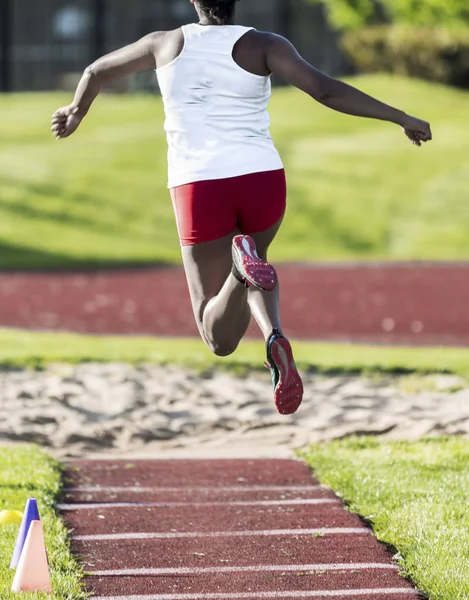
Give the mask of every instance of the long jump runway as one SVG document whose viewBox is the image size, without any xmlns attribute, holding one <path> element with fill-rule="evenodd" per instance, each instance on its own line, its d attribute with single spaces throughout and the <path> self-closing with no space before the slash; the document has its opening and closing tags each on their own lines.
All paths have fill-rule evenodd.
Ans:
<svg viewBox="0 0 469 600">
<path fill-rule="evenodd" d="M 347 512 L 339 499 L 330 491 L 320 486 L 304 463 L 288 460 L 212 460 L 82 461 L 69 462 L 64 498 L 60 508 L 72 532 L 72 549 L 84 562 L 87 586 L 93 598 L 123 600 L 278 600 L 310 598 L 355 598 L 365 600 L 415 600 L 423 596 L 401 576 L 390 551 L 376 540 L 371 531 L 358 517 Z"/>
</svg>

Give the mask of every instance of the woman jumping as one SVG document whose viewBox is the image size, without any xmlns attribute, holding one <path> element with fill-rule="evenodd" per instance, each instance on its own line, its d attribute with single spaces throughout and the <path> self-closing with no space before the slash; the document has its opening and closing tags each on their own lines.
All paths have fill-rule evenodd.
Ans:
<svg viewBox="0 0 469 600">
<path fill-rule="evenodd" d="M 276 407 L 281 414 L 292 414 L 298 410 L 303 396 L 303 384 L 296 368 L 290 343 L 284 336 L 279 311 L 279 289 L 276 271 L 267 261 L 267 252 L 281 225 L 286 207 L 286 182 L 283 164 L 270 136 L 267 107 L 271 94 L 271 75 L 275 74 L 329 108 L 352 115 L 388 121 L 401 126 L 412 143 L 418 146 L 432 138 L 429 124 L 382 103 L 346 84 L 321 73 L 302 58 L 289 41 L 278 35 L 235 25 L 235 0 L 191 0 L 200 21 L 171 31 L 155 32 L 134 43 L 101 58 L 85 70 L 72 103 L 57 110 L 53 116 L 52 130 L 57 139 L 67 138 L 77 129 L 105 84 L 147 69 L 156 69 L 165 109 L 168 144 L 169 184 L 181 244 L 183 262 L 195 317 L 202 339 L 217 356 L 226 356 L 233 353 L 246 333 L 252 314 L 266 338 L 267 366 L 271 369 Z"/>
</svg>

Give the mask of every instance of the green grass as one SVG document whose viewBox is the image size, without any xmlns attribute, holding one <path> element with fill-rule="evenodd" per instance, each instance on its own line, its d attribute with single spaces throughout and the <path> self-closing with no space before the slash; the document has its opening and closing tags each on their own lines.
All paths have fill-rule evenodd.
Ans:
<svg viewBox="0 0 469 600">
<path fill-rule="evenodd" d="M 49 598 L 65 600 L 78 600 L 86 597 L 80 585 L 80 570 L 76 562 L 70 554 L 65 527 L 54 508 L 59 496 L 60 488 L 61 467 L 54 459 L 41 452 L 37 447 L 29 446 L 0 447 L 0 510 L 6 509 L 23 511 L 27 498 L 32 497 L 37 499 L 41 518 L 43 522 L 51 574 L 53 593 L 51 597 L 45 594 L 21 594 L 22 599 Z M 4 600 L 12 600 L 18 598 L 18 594 L 9 593 L 15 572 L 8 569 L 18 529 L 17 524 L 0 528 L 0 597 Z"/>
<path fill-rule="evenodd" d="M 469 138 L 462 124 L 469 120 L 469 93 L 428 83 L 384 76 L 361 76 L 351 81 L 362 90 L 433 123 L 435 141 L 421 149 L 410 146 L 398 127 L 385 123 L 346 116 L 325 108 L 295 89 L 276 89 L 271 102 L 272 134 L 287 167 L 290 191 L 288 215 L 271 255 L 274 260 L 425 259 L 469 259 L 467 188 L 469 184 Z M 49 133 L 49 117 L 59 105 L 70 102 L 71 94 L 50 93 L 0 96 L 0 268 L 26 268 L 137 264 L 180 261 L 179 248 L 171 205 L 166 186 L 166 143 L 163 130 L 163 112 L 160 98 L 149 95 L 121 96 L 106 95 L 99 99 L 79 132 L 68 141 L 56 142 Z"/>
<path fill-rule="evenodd" d="M 466 600 L 469 596 L 469 513 L 467 509 L 469 501 L 469 440 L 459 438 L 444 438 L 411 442 L 386 442 L 373 439 L 354 438 L 314 447 L 303 454 L 322 482 L 339 493 L 352 510 L 370 521 L 379 539 L 395 547 L 402 555 L 401 563 L 407 574 L 431 600 Z"/>
<path fill-rule="evenodd" d="M 52 363 L 112 362 L 170 364 L 194 367 L 200 371 L 223 367 L 237 371 L 262 369 L 265 358 L 264 343 L 256 341 L 243 341 L 236 353 L 228 358 L 219 358 L 211 354 L 201 341 L 196 339 L 135 337 L 98 337 L 60 333 L 37 333 L 9 330 L 0 330 L 0 366 L 42 368 Z M 294 346 L 296 359 L 299 367 L 305 370 L 315 370 L 325 373 L 352 373 L 357 374 L 390 373 L 406 374 L 453 373 L 469 378 L 469 349 L 442 348 L 369 347 L 365 346 L 295 342 Z"/>
</svg>

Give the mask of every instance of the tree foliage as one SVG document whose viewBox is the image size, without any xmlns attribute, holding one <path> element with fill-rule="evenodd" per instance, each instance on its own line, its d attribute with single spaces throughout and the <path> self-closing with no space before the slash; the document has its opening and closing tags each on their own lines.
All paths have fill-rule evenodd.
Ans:
<svg viewBox="0 0 469 600">
<path fill-rule="evenodd" d="M 386 72 L 429 80 L 460 87 L 469 88 L 469 28 L 413 27 L 398 25 L 387 25 L 361 28 L 355 31 L 347 31 L 342 37 L 341 43 L 352 65 L 360 72 Z"/>
<path fill-rule="evenodd" d="M 326 5 L 332 24 L 341 29 L 357 29 L 361 27 L 377 23 L 390 22 L 401 24 L 419 26 L 450 25 L 469 25 L 469 0 L 310 0 Z"/>
</svg>

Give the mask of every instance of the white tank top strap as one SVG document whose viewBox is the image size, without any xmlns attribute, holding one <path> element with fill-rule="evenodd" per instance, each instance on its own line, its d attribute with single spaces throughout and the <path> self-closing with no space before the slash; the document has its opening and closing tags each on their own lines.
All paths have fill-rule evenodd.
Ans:
<svg viewBox="0 0 469 600">
<path fill-rule="evenodd" d="M 209 54 L 215 52 L 221 54 L 225 54 L 232 55 L 233 49 L 236 43 L 248 32 L 254 30 L 254 27 L 234 26 L 204 26 L 195 23 L 187 25 L 181 27 L 185 38 L 185 49 L 187 50 L 196 45 L 198 53 L 202 48 Z M 211 43 L 203 46 L 200 45 L 201 38 L 210 30 Z"/>
</svg>

